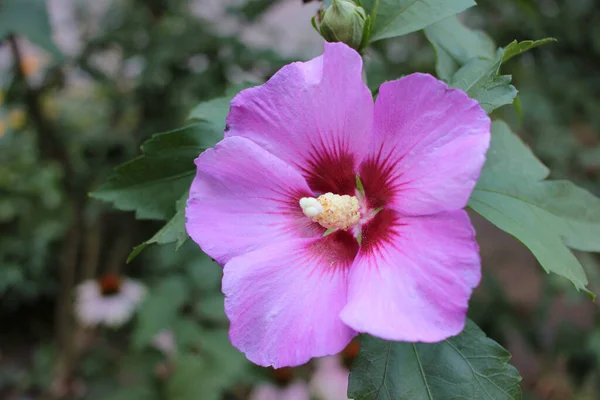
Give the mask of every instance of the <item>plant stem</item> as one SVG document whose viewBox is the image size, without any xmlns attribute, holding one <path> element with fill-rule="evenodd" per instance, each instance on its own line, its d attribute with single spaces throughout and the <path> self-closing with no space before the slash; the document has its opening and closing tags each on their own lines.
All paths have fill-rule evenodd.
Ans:
<svg viewBox="0 0 600 400">
<path fill-rule="evenodd" d="M 57 135 L 52 123 L 46 119 L 41 106 L 40 91 L 29 84 L 23 66 L 23 56 L 17 40 L 13 34 L 8 39 L 14 62 L 14 68 L 16 79 L 22 87 L 27 112 L 38 134 L 38 144 L 42 158 L 58 161 L 64 170 L 64 188 L 73 208 L 73 216 L 63 248 L 59 273 L 60 281 L 55 320 L 56 330 L 56 339 L 59 349 L 59 354 L 56 361 L 56 375 L 54 389 L 56 396 L 62 396 L 73 369 L 73 343 L 72 338 L 73 328 L 71 310 L 72 294 L 76 278 L 76 271 L 78 263 L 81 232 L 81 218 L 85 200 L 75 190 L 75 173 L 68 152 Z"/>
<path fill-rule="evenodd" d="M 52 125 L 45 118 L 42 110 L 39 91 L 30 86 L 23 68 L 23 60 L 21 51 L 18 43 L 15 37 L 11 35 L 8 39 L 15 66 L 15 73 L 18 80 L 24 87 L 24 95 L 26 108 L 38 133 L 39 146 L 42 157 L 59 161 L 65 169 L 67 180 L 72 174 L 72 166 L 67 152 L 59 139 L 56 135 Z"/>
</svg>

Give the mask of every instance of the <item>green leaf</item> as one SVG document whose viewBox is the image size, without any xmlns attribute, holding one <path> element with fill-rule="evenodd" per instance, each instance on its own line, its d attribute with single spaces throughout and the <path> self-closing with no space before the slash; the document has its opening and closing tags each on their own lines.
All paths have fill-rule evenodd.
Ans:
<svg viewBox="0 0 600 400">
<path fill-rule="evenodd" d="M 170 378 L 166 388 L 166 398 L 169 400 L 196 400 L 201 397 L 207 400 L 219 400 L 221 396 L 220 389 L 216 382 L 205 379 L 205 374 L 210 371 L 205 362 L 199 355 L 187 354 L 182 356 L 177 360 L 176 367 L 173 374 Z"/>
<path fill-rule="evenodd" d="M 508 363 L 511 355 L 498 344 L 489 338 L 471 321 L 467 321 L 464 331 L 459 335 L 438 343 L 411 343 L 386 341 L 365 335 L 361 337 L 360 351 L 354 363 L 349 380 L 349 397 L 358 400 L 448 400 L 463 399 L 494 400 L 512 400 L 521 399 L 520 377 L 516 369 Z"/>
<path fill-rule="evenodd" d="M 501 229 L 514 236 L 530 249 L 546 272 L 553 272 L 570 280 L 578 290 L 586 290 L 587 280 L 584 270 L 580 263 L 567 247 L 588 251 L 600 251 L 600 243 L 597 239 L 600 235 L 600 200 L 586 191 L 567 181 L 547 181 L 548 170 L 531 152 L 527 147 L 510 129 L 503 121 L 497 121 L 492 124 L 492 141 L 481 176 L 469 202 L 470 207 Z"/>
<path fill-rule="evenodd" d="M 198 354 L 184 354 L 178 358 L 174 374 L 169 381 L 167 387 L 167 399 L 172 400 L 196 400 L 200 398 L 210 400 L 217 400 L 221 398 L 221 392 L 234 384 L 247 366 L 248 362 L 242 354 L 231 346 L 226 330 L 197 331 L 202 335 L 197 337 L 199 348 Z"/>
<path fill-rule="evenodd" d="M 217 130 L 224 131 L 226 123 L 226 118 L 229 112 L 231 100 L 242 90 L 255 86 L 255 84 L 247 83 L 236 85 L 234 85 L 228 88 L 225 95 L 199 104 L 193 108 L 188 117 L 188 119 L 193 120 L 205 121 L 212 125 Z"/>
<path fill-rule="evenodd" d="M 148 400 L 159 399 L 158 394 L 150 387 L 139 386 L 137 387 L 119 387 L 114 394 L 104 397 L 104 400 Z"/>
<path fill-rule="evenodd" d="M 496 46 L 493 40 L 484 32 L 471 30 L 467 28 L 454 16 L 446 19 L 428 27 L 424 30 L 426 37 L 433 46 L 436 56 L 436 73 L 439 78 L 445 81 L 449 82 L 454 74 L 465 64 L 474 58 L 479 58 L 494 59 L 496 54 Z"/>
<path fill-rule="evenodd" d="M 162 282 L 150 292 L 139 310 L 135 329 L 133 333 L 133 342 L 136 347 L 140 348 L 148 344 L 152 339 L 154 335 L 158 333 L 163 329 L 171 328 L 177 317 L 177 312 L 180 307 L 184 305 L 188 297 L 188 286 L 186 280 L 180 276 L 171 276 Z"/>
<path fill-rule="evenodd" d="M 459 13 L 477 4 L 472 0 L 362 0 L 363 5 L 368 14 L 375 14 L 375 18 L 372 25 L 370 42 L 374 42 L 382 39 L 400 36 L 417 31 L 451 16 Z"/>
<path fill-rule="evenodd" d="M 519 55 L 531 49 L 547 44 L 552 43 L 558 41 L 554 38 L 547 38 L 535 41 L 529 40 L 520 42 L 516 41 L 516 40 L 512 42 L 504 49 L 504 53 L 502 62 L 505 63 L 506 62 L 515 56 Z"/>
<path fill-rule="evenodd" d="M 247 21 L 252 22 L 256 20 L 264 14 L 267 10 L 278 2 L 278 0 L 249 0 L 239 5 L 231 6 L 228 9 L 228 11 L 235 15 L 245 19 Z"/>
<path fill-rule="evenodd" d="M 221 293 L 214 293 L 213 295 L 207 296 L 200 299 L 197 303 L 195 308 L 198 313 L 204 317 L 217 322 L 227 322 L 228 320 L 224 310 L 224 295 Z"/>
<path fill-rule="evenodd" d="M 186 275 L 190 284 L 193 288 L 206 293 L 208 292 L 212 293 L 220 291 L 223 272 L 223 268 L 220 266 L 206 254 L 203 253 L 188 264 L 186 271 Z"/>
<path fill-rule="evenodd" d="M 127 258 L 127 263 L 131 262 L 137 255 L 149 245 L 154 244 L 162 245 L 172 243 L 176 243 L 176 251 L 184 244 L 188 237 L 185 225 L 185 207 L 188 196 L 187 191 L 176 204 L 176 213 L 154 236 L 145 242 L 135 247 Z"/>
<path fill-rule="evenodd" d="M 52 32 L 45 0 L 2 0 L 0 3 L 0 41 L 12 34 L 25 36 L 32 42 L 48 52 L 59 60 L 63 60 L 63 55 L 52 39 Z"/>
<path fill-rule="evenodd" d="M 502 77 L 498 75 L 499 69 L 502 63 L 502 53 L 500 50 L 495 59 L 473 58 L 457 71 L 450 82 L 450 86 L 463 90 L 472 98 L 477 100 L 485 111 L 490 113 L 497 108 L 507 104 L 511 104 L 518 93 L 515 87 L 510 85 L 511 77 L 506 75 Z"/>
<path fill-rule="evenodd" d="M 222 140 L 222 131 L 215 130 L 211 123 L 200 122 L 189 126 L 172 131 L 155 135 L 142 145 L 142 155 L 116 168 L 115 173 L 108 181 L 95 192 L 91 193 L 92 197 L 102 200 L 112 202 L 116 208 L 125 211 L 135 211 L 138 219 L 160 219 L 167 220 L 175 214 L 176 201 L 180 199 L 188 190 L 195 174 L 194 160 L 204 150 L 215 145 L 217 141 Z"/>
<path fill-rule="evenodd" d="M 500 67 L 503 63 L 514 56 L 538 46 L 554 41 L 554 39 L 544 39 L 536 41 L 513 42 L 504 49 L 496 49 L 494 42 L 484 33 L 472 30 L 466 27 L 453 16 L 426 28 L 424 33 L 432 45 L 436 54 L 436 72 L 439 78 L 449 82 L 450 86 L 462 89 L 471 97 L 479 101 L 483 108 L 489 113 L 504 105 L 513 103 L 518 92 L 511 84 L 511 75 L 499 76 Z"/>
</svg>

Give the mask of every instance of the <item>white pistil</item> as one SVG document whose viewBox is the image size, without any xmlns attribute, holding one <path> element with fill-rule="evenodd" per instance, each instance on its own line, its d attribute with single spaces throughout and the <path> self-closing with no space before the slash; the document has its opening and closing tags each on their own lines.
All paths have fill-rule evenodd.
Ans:
<svg viewBox="0 0 600 400">
<path fill-rule="evenodd" d="M 300 199 L 300 205 L 304 214 L 309 218 L 313 218 L 320 214 L 320 213 L 324 212 L 324 207 L 318 202 L 317 198 L 305 197 Z"/>
<path fill-rule="evenodd" d="M 340 229 L 345 230 L 357 224 L 360 220 L 359 203 L 358 199 L 354 196 L 344 195 L 339 195 L 331 193 L 327 193 L 316 198 L 307 197 L 300 199 L 299 203 L 305 215 L 329 230 L 333 230 Z"/>
</svg>

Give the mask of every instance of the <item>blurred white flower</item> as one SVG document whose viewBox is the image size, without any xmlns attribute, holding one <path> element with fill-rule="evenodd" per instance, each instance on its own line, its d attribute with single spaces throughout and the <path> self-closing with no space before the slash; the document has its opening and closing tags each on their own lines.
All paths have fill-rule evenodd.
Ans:
<svg viewBox="0 0 600 400">
<path fill-rule="evenodd" d="M 170 329 L 165 329 L 156 334 L 152 339 L 152 343 L 155 348 L 165 354 L 166 356 L 171 357 L 175 355 L 176 351 L 176 347 L 175 338 L 173 333 Z"/>
<path fill-rule="evenodd" d="M 104 325 L 112 327 L 118 327 L 124 324 L 131 318 L 147 292 L 142 284 L 130 279 L 114 274 L 108 274 L 97 280 L 89 280 L 82 283 L 76 288 L 75 307 L 75 315 L 82 325 L 89 326 Z"/>
<path fill-rule="evenodd" d="M 316 369 L 309 384 L 311 393 L 319 400 L 348 400 L 347 394 L 349 371 L 341 365 L 340 360 L 334 356 L 319 358 L 316 362 Z"/>
<path fill-rule="evenodd" d="M 309 390 L 307 385 L 303 382 L 296 382 L 281 388 L 271 384 L 260 384 L 255 387 L 250 396 L 249 400 L 310 400 Z"/>
</svg>

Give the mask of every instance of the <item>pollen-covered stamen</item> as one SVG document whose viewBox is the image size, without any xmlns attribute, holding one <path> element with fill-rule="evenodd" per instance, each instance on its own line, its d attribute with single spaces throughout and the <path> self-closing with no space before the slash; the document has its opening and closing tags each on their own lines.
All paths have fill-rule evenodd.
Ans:
<svg viewBox="0 0 600 400">
<path fill-rule="evenodd" d="M 354 196 L 344 195 L 339 195 L 331 193 L 327 193 L 315 198 L 307 197 L 300 199 L 300 205 L 305 215 L 324 227 L 328 229 L 338 229 L 345 230 L 355 225 L 359 222 L 361 216 L 359 211 L 360 207 L 358 199 Z"/>
</svg>

